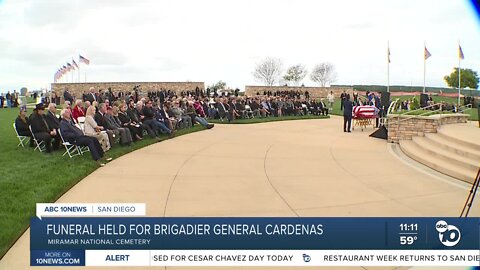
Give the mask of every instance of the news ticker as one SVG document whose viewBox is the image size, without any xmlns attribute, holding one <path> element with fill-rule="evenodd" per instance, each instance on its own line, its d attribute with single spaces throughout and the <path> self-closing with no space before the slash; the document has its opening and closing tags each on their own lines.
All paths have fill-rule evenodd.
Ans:
<svg viewBox="0 0 480 270">
<path fill-rule="evenodd" d="M 241 266 L 352 266 L 356 265 L 369 266 L 480 266 L 480 218 L 275 218 L 207 218 L 201 217 L 185 218 L 115 217 L 49 217 L 40 219 L 35 217 L 31 219 L 30 238 L 31 266 Z"/>
</svg>

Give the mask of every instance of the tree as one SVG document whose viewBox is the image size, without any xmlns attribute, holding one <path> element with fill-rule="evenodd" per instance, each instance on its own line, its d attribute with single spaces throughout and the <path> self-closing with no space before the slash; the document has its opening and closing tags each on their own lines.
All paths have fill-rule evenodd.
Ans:
<svg viewBox="0 0 480 270">
<path fill-rule="evenodd" d="M 470 69 L 461 69 L 461 83 L 460 87 L 463 88 L 467 88 L 476 89 L 478 88 L 479 78 L 477 72 Z M 448 86 L 456 88 L 458 87 L 458 69 L 459 68 L 455 67 L 452 73 L 448 76 L 448 75 L 443 77 Z"/>
<path fill-rule="evenodd" d="M 210 86 L 207 87 L 213 90 L 214 89 L 221 90 L 225 90 L 226 88 L 226 82 L 225 82 L 221 80 L 216 83 Z"/>
<path fill-rule="evenodd" d="M 278 82 L 282 72 L 283 64 L 281 60 L 277 58 L 266 58 L 261 62 L 257 64 L 253 73 L 255 80 L 263 83 L 267 86 L 272 86 Z"/>
<path fill-rule="evenodd" d="M 291 82 L 296 86 L 298 86 L 300 82 L 301 81 L 306 77 L 307 73 L 305 66 L 298 64 L 287 69 L 286 73 L 283 77 L 283 79 L 287 82 Z"/>
<path fill-rule="evenodd" d="M 336 79 L 336 74 L 334 65 L 330 63 L 322 63 L 317 65 L 316 65 L 312 72 L 310 76 L 311 80 L 317 83 L 321 86 L 324 87 L 328 84 L 328 85 L 335 81 Z"/>
</svg>

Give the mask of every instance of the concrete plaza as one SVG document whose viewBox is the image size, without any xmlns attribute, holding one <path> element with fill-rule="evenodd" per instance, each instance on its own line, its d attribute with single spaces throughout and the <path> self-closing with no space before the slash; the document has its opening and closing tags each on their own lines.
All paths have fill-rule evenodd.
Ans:
<svg viewBox="0 0 480 270">
<path fill-rule="evenodd" d="M 60 198 L 58 202 L 114 202 L 147 203 L 147 216 L 252 216 L 348 217 L 399 216 L 426 217 L 431 216 L 459 216 L 471 185 L 434 172 L 408 159 L 395 147 L 382 140 L 369 137 L 372 129 L 343 133 L 342 118 L 334 116 L 330 119 L 275 122 L 250 125 L 217 125 L 212 129 L 183 136 L 155 144 L 126 155 L 113 161 L 88 176 Z M 29 232 L 28 229 L 0 262 L 0 269 L 29 269 Z M 476 204 L 471 211 L 470 216 L 480 216 L 480 207 Z"/>
</svg>

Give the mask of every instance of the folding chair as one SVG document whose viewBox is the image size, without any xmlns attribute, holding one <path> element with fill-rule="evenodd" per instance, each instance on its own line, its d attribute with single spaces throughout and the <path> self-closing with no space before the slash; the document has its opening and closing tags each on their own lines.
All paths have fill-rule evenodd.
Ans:
<svg viewBox="0 0 480 270">
<path fill-rule="evenodd" d="M 31 126 L 29 126 L 29 129 L 32 135 L 32 139 L 34 140 L 35 146 L 34 151 L 38 150 L 37 149 L 41 152 L 47 151 L 46 150 L 46 146 L 44 141 L 41 141 L 37 140 L 31 128 Z"/>
<path fill-rule="evenodd" d="M 70 143 L 67 141 L 65 141 L 59 128 L 58 131 L 62 141 L 62 145 L 65 146 L 66 150 L 63 154 L 62 156 L 65 156 L 67 153 L 70 158 L 83 154 L 80 151 L 79 147 Z"/>
<path fill-rule="evenodd" d="M 246 117 L 247 119 L 254 118 L 254 113 L 249 105 L 245 105 L 245 109 Z"/>
<path fill-rule="evenodd" d="M 19 135 L 17 129 L 16 130 L 16 125 L 17 124 L 13 123 L 13 127 L 15 131 L 16 135 L 19 140 L 19 144 L 18 142 L 17 147 L 21 145 L 23 147 L 25 147 L 26 141 L 28 141 L 30 138 L 27 136 L 23 136 Z"/>
<path fill-rule="evenodd" d="M 179 130 L 184 128 L 183 120 L 180 116 L 180 118 L 176 118 L 176 122 L 175 127 L 176 130 Z"/>
<path fill-rule="evenodd" d="M 80 117 L 78 118 L 79 122 L 74 125 L 81 130 L 84 134 L 84 125 L 85 117 Z M 89 146 L 77 146 L 78 150 L 78 152 L 82 155 L 84 154 L 82 153 L 88 152 L 90 151 L 88 147 Z M 83 118 L 82 121 L 81 120 L 80 122 L 81 118 Z"/>
</svg>

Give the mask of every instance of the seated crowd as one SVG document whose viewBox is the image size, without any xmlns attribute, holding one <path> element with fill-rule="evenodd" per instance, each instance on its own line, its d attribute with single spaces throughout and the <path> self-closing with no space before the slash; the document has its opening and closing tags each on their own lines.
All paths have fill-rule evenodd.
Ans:
<svg viewBox="0 0 480 270">
<path fill-rule="evenodd" d="M 204 118 L 217 119 L 232 121 L 236 119 L 260 117 L 302 115 L 312 114 L 317 115 L 328 115 L 329 111 L 333 105 L 333 93 L 328 103 L 328 108 L 323 99 L 319 99 L 311 98 L 308 92 L 292 91 L 264 92 L 267 95 L 251 97 L 239 96 L 239 91 L 237 88 L 233 93 L 223 92 L 219 93 L 216 89 L 208 89 L 204 90 L 197 87 L 194 91 L 183 91 L 179 93 L 179 97 L 175 91 L 160 89 L 156 89 L 147 92 L 147 99 L 152 101 L 152 107 L 157 108 L 161 103 L 169 111 L 168 115 L 174 115 L 176 119 L 186 119 L 194 113 L 198 114 L 197 118 L 190 117 L 190 122 L 197 122 L 205 126 L 209 125 Z M 84 103 L 92 103 L 94 102 L 105 103 L 110 100 L 125 101 L 129 108 L 139 105 L 136 102 L 144 100 L 139 98 L 139 93 L 137 88 L 129 93 L 115 90 L 110 88 L 105 91 L 101 90 L 97 91 L 92 87 L 89 92 L 84 92 L 82 97 Z M 151 122 L 152 116 L 147 113 L 146 119 L 148 127 L 153 124 L 163 131 L 167 131 L 168 124 L 165 129 L 164 121 Z M 65 100 L 73 99 L 69 93 L 64 93 Z M 141 104 L 150 107 L 149 102 Z M 187 114 L 182 116 L 182 111 Z"/>
<path fill-rule="evenodd" d="M 47 112 L 43 103 L 37 104 L 32 114 L 27 118 L 26 113 L 26 107 L 21 107 L 19 115 L 15 121 L 15 128 L 18 135 L 30 137 L 30 146 L 37 147 L 35 141 L 43 144 L 47 153 L 58 150 L 63 140 L 77 146 L 88 146 L 93 159 L 103 166 L 103 160 L 107 161 L 111 158 L 105 158 L 105 153 L 112 147 L 117 144 L 129 146 L 147 135 L 158 140 L 162 133 L 171 137 L 175 135 L 176 130 L 192 127 L 196 122 L 208 129 L 214 127 L 205 118 L 205 114 L 199 100 L 193 97 L 179 98 L 175 96 L 165 98 L 162 100 L 157 96 L 152 95 L 148 98 L 142 98 L 138 100 L 138 96 L 130 98 L 126 101 L 116 97 L 112 102 L 107 98 L 103 98 L 101 103 L 97 102 L 99 96 L 95 89 L 91 89 L 90 93 L 97 96 L 91 101 L 78 99 L 72 109 L 70 101 L 65 101 L 63 108 L 57 117 L 57 105 L 49 102 Z"/>
<path fill-rule="evenodd" d="M 243 96 L 237 97 L 225 96 L 227 97 L 207 98 L 203 99 L 200 104 L 207 113 L 208 117 L 212 119 L 218 119 L 232 121 L 236 119 L 262 117 L 300 116 L 309 114 L 316 115 L 328 115 L 329 109 L 323 99 L 305 98 L 301 98 L 286 96 L 263 96 L 247 97 Z"/>
</svg>

